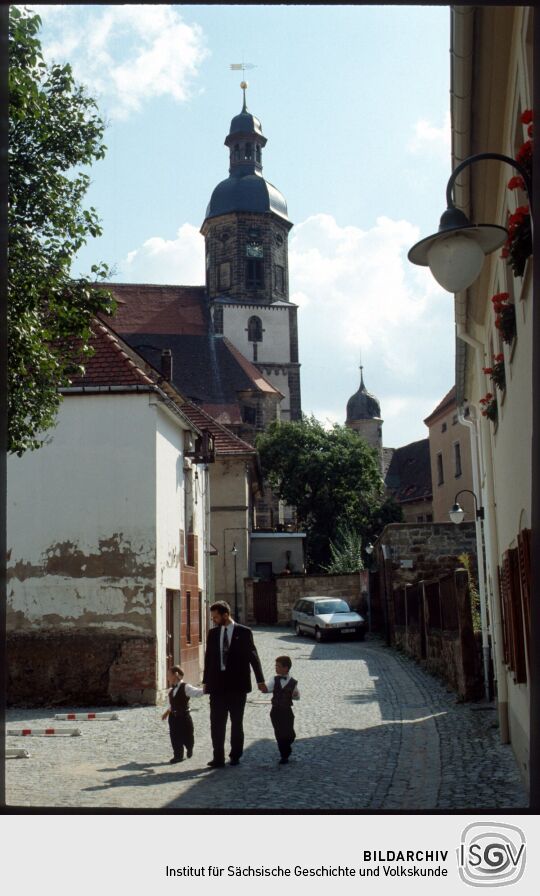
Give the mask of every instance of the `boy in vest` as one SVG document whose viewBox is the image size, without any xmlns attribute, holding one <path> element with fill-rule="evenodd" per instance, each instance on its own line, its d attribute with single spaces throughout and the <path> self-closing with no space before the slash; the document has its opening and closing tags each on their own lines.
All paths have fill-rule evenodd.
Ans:
<svg viewBox="0 0 540 896">
<path fill-rule="evenodd" d="M 294 714 L 292 708 L 292 701 L 300 698 L 296 680 L 289 675 L 292 664 L 290 657 L 286 656 L 278 656 L 275 662 L 276 675 L 266 682 L 267 691 L 272 694 L 270 717 L 281 757 L 279 764 L 287 764 L 291 753 L 292 744 L 296 737 L 294 729 Z"/>
<path fill-rule="evenodd" d="M 170 736 L 173 752 L 173 756 L 170 761 L 171 765 L 184 760 L 184 746 L 187 752 L 187 758 L 192 758 L 194 743 L 194 732 L 193 723 L 189 709 L 189 697 L 200 697 L 204 693 L 203 689 L 183 682 L 184 672 L 180 666 L 174 665 L 168 671 L 167 676 L 170 687 L 169 696 L 170 708 L 163 713 L 162 720 L 168 719 Z"/>
</svg>

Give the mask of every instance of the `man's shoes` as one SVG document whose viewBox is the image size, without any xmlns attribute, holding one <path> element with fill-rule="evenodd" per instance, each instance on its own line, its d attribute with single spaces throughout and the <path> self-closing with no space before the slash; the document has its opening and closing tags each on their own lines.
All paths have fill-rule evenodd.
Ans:
<svg viewBox="0 0 540 896">
<path fill-rule="evenodd" d="M 288 764 L 289 760 L 287 757 L 283 757 L 279 760 L 279 764 Z"/>
<path fill-rule="evenodd" d="M 173 758 L 169 760 L 170 764 L 175 764 L 180 762 L 183 761 L 183 757 L 173 757 Z"/>
<path fill-rule="evenodd" d="M 229 764 L 232 766 L 237 766 L 240 764 L 240 760 L 237 758 L 231 758 Z"/>
<path fill-rule="evenodd" d="M 207 767 L 214 768 L 222 768 L 225 766 L 225 762 L 223 761 L 212 760 L 207 763 Z"/>
<path fill-rule="evenodd" d="M 187 748 L 187 758 L 191 758 L 193 754 L 193 748 L 189 748 L 188 750 Z"/>
</svg>

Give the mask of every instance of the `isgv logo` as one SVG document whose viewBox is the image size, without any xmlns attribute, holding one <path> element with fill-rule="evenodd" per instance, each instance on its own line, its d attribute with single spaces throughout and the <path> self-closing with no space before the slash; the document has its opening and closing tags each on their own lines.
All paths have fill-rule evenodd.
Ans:
<svg viewBox="0 0 540 896">
<path fill-rule="evenodd" d="M 524 833 L 517 827 L 502 823 L 486 822 L 488 823 L 472 823 L 464 829 L 457 854 L 460 878 L 467 884 L 473 886 L 502 886 L 514 883 L 523 875 L 526 858 L 526 845 Z"/>
</svg>

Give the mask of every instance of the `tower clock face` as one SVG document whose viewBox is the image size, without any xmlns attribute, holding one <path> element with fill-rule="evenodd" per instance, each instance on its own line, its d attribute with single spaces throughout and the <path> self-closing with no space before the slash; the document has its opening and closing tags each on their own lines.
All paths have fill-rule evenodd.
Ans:
<svg viewBox="0 0 540 896">
<path fill-rule="evenodd" d="M 254 242 L 251 242 L 246 244 L 246 256 L 249 258 L 263 258 L 263 249 L 262 245 Z"/>
</svg>

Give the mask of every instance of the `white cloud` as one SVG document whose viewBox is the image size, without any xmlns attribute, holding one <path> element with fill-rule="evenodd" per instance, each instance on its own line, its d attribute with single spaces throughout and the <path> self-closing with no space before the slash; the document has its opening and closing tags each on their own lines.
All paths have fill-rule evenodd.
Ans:
<svg viewBox="0 0 540 896">
<path fill-rule="evenodd" d="M 205 280 L 204 261 L 204 240 L 198 228 L 186 222 L 178 230 L 176 240 L 167 240 L 160 237 L 153 237 L 145 241 L 141 247 L 130 252 L 119 265 L 118 276 L 124 282 L 135 282 L 192 285 L 203 285 Z"/>
<path fill-rule="evenodd" d="M 408 141 L 407 148 L 412 154 L 418 154 L 423 153 L 427 150 L 433 150 L 440 155 L 443 155 L 445 159 L 449 159 L 451 150 L 451 131 L 450 112 L 447 111 L 442 127 L 438 128 L 429 122 L 423 119 L 417 121 L 414 126 L 414 136 Z"/>
<path fill-rule="evenodd" d="M 46 60 L 71 63 L 76 80 L 85 83 L 103 110 L 110 116 L 123 119 L 140 110 L 144 103 L 159 96 L 168 96 L 178 102 L 185 102 L 190 98 L 193 85 L 203 61 L 208 55 L 203 30 L 196 24 L 187 25 L 174 5 L 135 5 L 93 6 L 91 22 L 85 18 L 87 12 L 81 7 L 66 6 L 62 17 L 48 13 L 44 19 L 47 26 L 43 36 L 43 47 Z"/>
<path fill-rule="evenodd" d="M 423 420 L 453 384 L 453 304 L 450 296 L 439 288 L 427 270 L 413 266 L 406 259 L 407 250 L 419 238 L 418 229 L 408 222 L 379 217 L 368 231 L 353 226 L 341 227 L 332 216 L 320 213 L 295 227 L 291 235 L 289 256 L 291 300 L 299 305 L 299 328 L 303 405 L 305 413 L 314 413 L 318 419 L 344 423 L 347 400 L 359 386 L 358 366 L 361 351 L 366 388 L 379 398 L 385 424 L 384 443 L 396 446 L 426 436 Z"/>
</svg>

